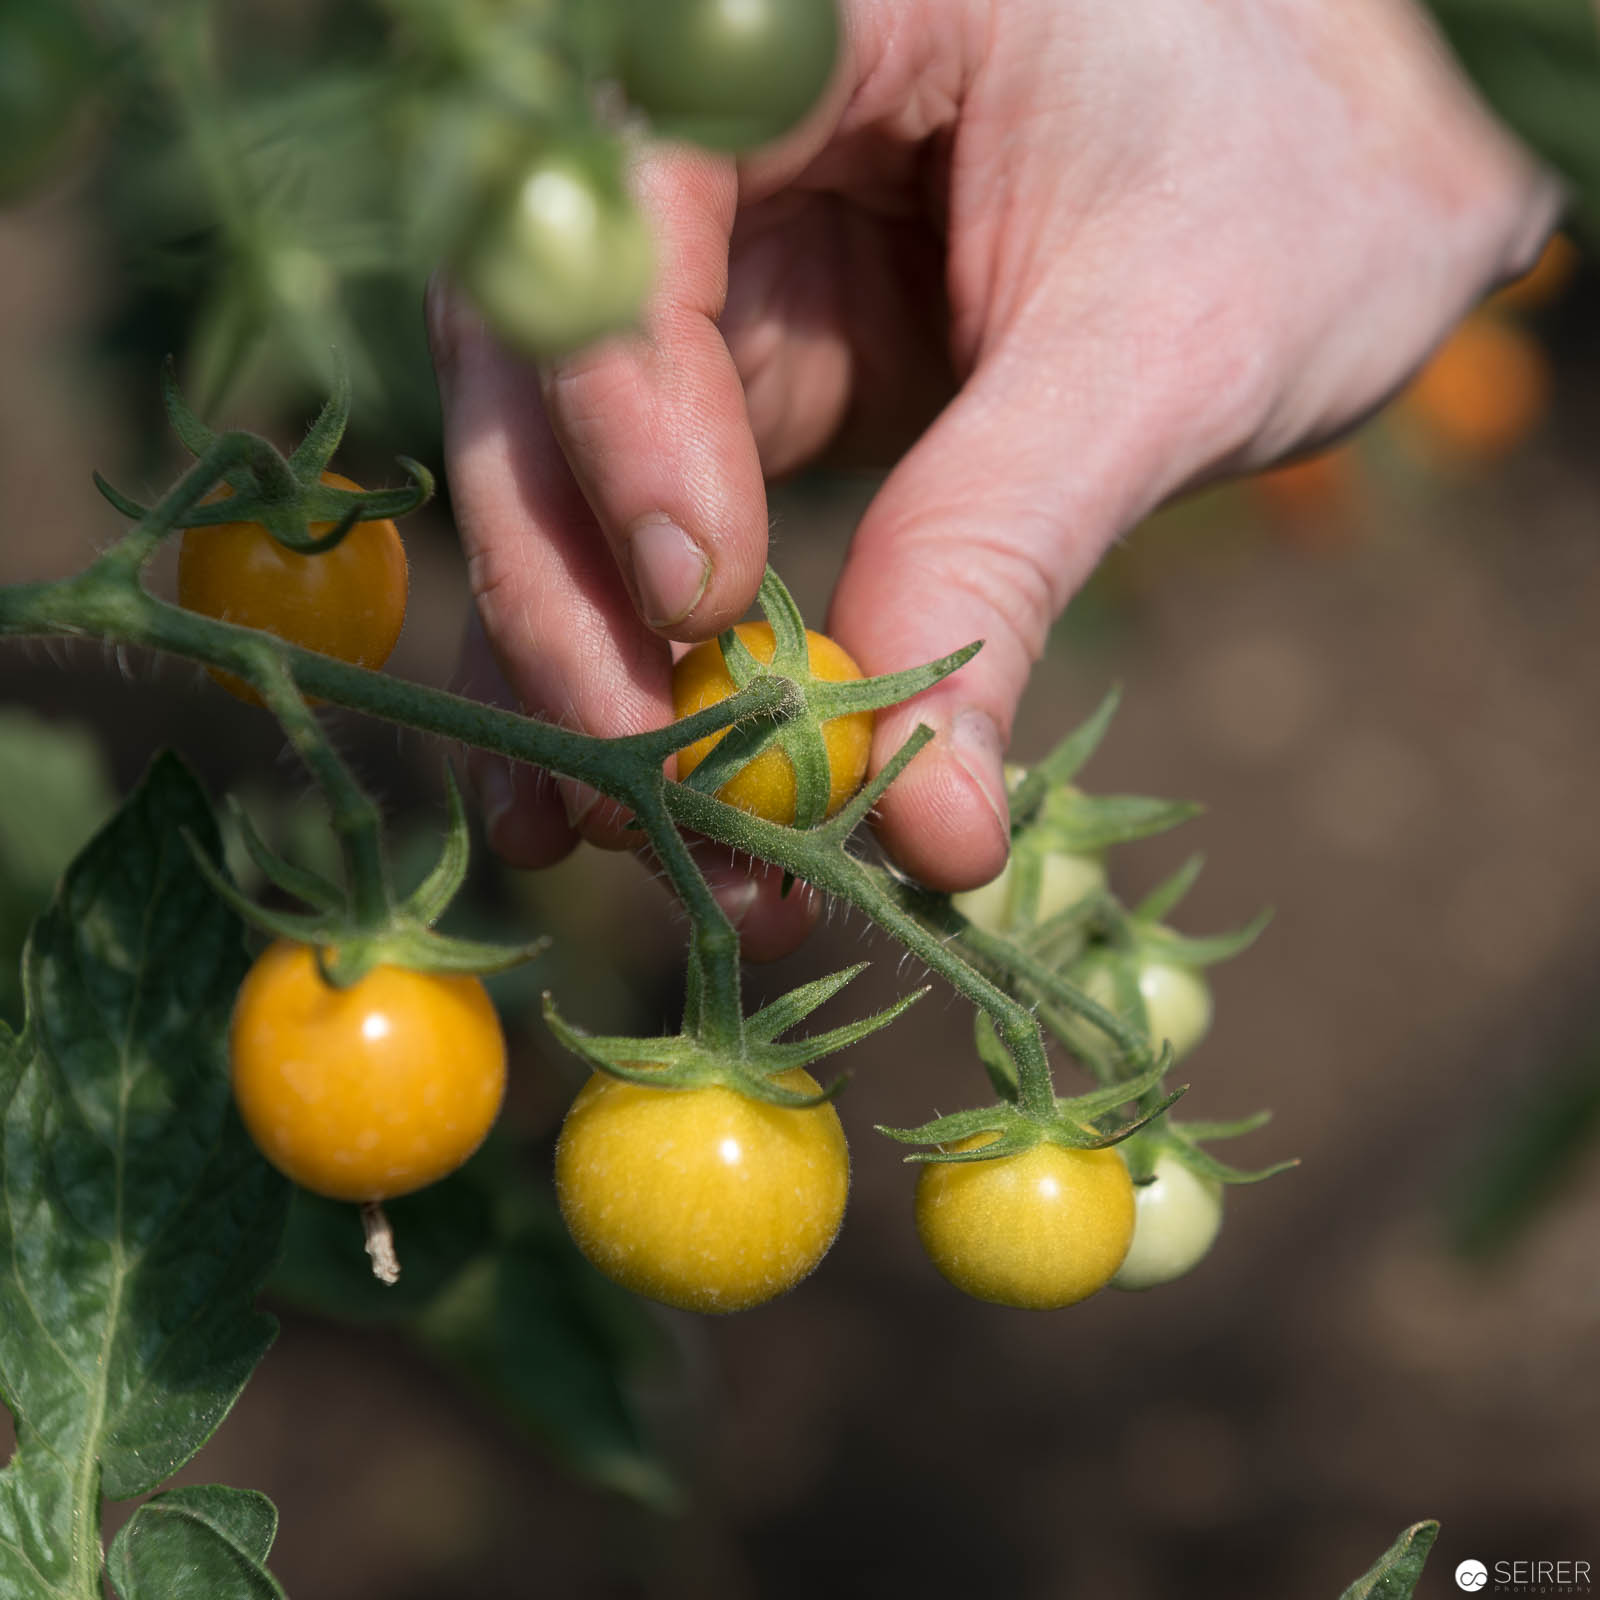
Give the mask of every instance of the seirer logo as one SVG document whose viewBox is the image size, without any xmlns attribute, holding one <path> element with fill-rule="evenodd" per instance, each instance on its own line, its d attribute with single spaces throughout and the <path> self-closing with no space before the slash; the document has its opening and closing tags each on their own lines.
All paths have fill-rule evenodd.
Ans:
<svg viewBox="0 0 1600 1600">
<path fill-rule="evenodd" d="M 1484 1588 L 1488 1579 L 1488 1571 L 1484 1564 L 1476 1560 L 1468 1559 L 1458 1565 L 1455 1575 L 1457 1585 L 1462 1591 L 1476 1592 Z"/>
</svg>

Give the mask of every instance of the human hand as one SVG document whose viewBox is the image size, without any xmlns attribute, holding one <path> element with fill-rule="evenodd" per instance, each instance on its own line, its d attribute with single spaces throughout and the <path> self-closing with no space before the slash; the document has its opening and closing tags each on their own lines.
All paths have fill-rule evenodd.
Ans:
<svg viewBox="0 0 1600 1600">
<path fill-rule="evenodd" d="M 452 489 L 483 630 L 468 655 L 467 688 L 600 734 L 625 734 L 669 721 L 670 643 L 710 637 L 745 614 L 767 555 L 766 480 L 835 449 L 899 460 L 863 518 L 835 593 L 827 627 L 871 674 L 913 665 L 981 637 L 980 656 L 910 705 L 879 714 L 873 761 L 881 764 L 921 721 L 938 734 L 882 801 L 879 834 L 900 865 L 933 888 L 965 889 L 999 872 L 1009 837 L 1001 757 L 1015 709 L 1051 624 L 1111 541 L 1171 494 L 1213 476 L 1258 466 L 1342 430 L 1383 400 L 1487 287 L 1529 265 L 1556 215 L 1557 190 L 1482 107 L 1411 0 L 1239 0 L 1198 8 L 1187 0 L 844 0 L 847 53 L 825 106 L 780 146 L 741 163 L 682 147 L 653 147 L 637 165 L 637 193 L 656 231 L 660 266 L 641 337 L 611 340 L 539 372 L 497 346 L 470 309 L 443 290 L 431 303 Z M 554 861 L 579 838 L 627 843 L 611 803 L 498 765 L 475 772 L 499 851 L 523 866 Z M 797 943 L 815 906 L 722 863 L 718 889 L 755 955 Z"/>
</svg>

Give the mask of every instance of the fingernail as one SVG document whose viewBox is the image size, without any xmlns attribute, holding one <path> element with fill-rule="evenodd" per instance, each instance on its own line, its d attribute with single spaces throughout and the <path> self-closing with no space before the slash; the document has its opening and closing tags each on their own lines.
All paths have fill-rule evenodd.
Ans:
<svg viewBox="0 0 1600 1600">
<path fill-rule="evenodd" d="M 706 556 L 681 528 L 664 517 L 650 516 L 635 524 L 629 543 L 629 556 L 633 570 L 635 590 L 644 620 L 654 628 L 681 622 L 698 605 L 709 584 L 712 569 Z"/>
<path fill-rule="evenodd" d="M 468 305 L 460 292 L 441 270 L 430 279 L 425 298 L 425 314 L 431 351 L 441 386 L 448 386 L 452 381 L 465 339 L 482 328 L 482 319 Z"/>
<path fill-rule="evenodd" d="M 952 726 L 951 751 L 957 762 L 975 781 L 999 824 L 1002 834 L 1009 837 L 1010 819 L 1002 772 L 1003 743 L 997 724 L 988 713 L 977 709 L 967 709 L 958 714 Z"/>
<path fill-rule="evenodd" d="M 558 783 L 558 789 L 569 826 L 576 830 L 598 803 L 601 797 L 597 790 L 583 782 L 572 779 L 560 779 Z"/>
</svg>

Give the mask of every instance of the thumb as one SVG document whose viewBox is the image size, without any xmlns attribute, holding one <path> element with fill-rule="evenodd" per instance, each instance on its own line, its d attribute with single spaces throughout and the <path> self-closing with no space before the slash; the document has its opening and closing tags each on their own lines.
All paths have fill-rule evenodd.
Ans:
<svg viewBox="0 0 1600 1600">
<path fill-rule="evenodd" d="M 1009 849 L 1009 812 L 1001 763 L 1018 703 L 1053 622 L 1117 533 L 1143 513 L 1151 476 L 1137 458 L 1149 433 L 1131 413 L 1140 403 L 1134 388 L 1098 392 L 1093 373 L 1074 384 L 1071 363 L 1046 358 L 1013 339 L 989 357 L 887 480 L 863 517 L 834 597 L 828 625 L 869 675 L 911 667 L 982 639 L 982 651 L 962 669 L 907 704 L 879 712 L 871 764 L 876 771 L 923 722 L 937 735 L 880 802 L 878 827 L 886 848 L 909 873 L 932 888 L 954 891 L 987 882 L 1002 869 Z"/>
</svg>

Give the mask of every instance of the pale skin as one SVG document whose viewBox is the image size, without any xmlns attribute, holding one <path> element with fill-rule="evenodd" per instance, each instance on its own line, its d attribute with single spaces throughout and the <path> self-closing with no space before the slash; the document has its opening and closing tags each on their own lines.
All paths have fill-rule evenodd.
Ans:
<svg viewBox="0 0 1600 1600">
<path fill-rule="evenodd" d="M 681 147 L 653 147 L 640 159 L 636 189 L 658 239 L 659 273 L 640 337 L 613 340 L 541 371 L 502 350 L 460 300 L 440 289 L 430 305 L 453 491 L 481 626 L 463 667 L 466 689 L 602 735 L 630 733 L 669 721 L 672 643 L 706 639 L 747 614 L 767 556 L 767 480 L 827 455 L 894 464 L 854 535 L 825 624 L 868 672 L 895 671 L 982 638 L 975 660 L 911 704 L 880 715 L 872 761 L 884 762 L 920 720 L 938 735 L 883 800 L 877 833 L 903 868 L 931 886 L 955 891 L 985 882 L 1003 867 L 1009 837 L 1001 762 L 1015 710 L 1051 625 L 1111 542 L 1172 494 L 1209 478 L 1259 466 L 1339 433 L 1384 400 L 1483 292 L 1529 267 L 1558 214 L 1558 186 L 1489 114 L 1410 0 L 842 0 L 848 46 L 828 99 L 796 134 L 741 163 Z M 474 772 L 495 847 L 515 865 L 547 865 L 582 838 L 624 844 L 610 802 L 485 761 Z M 816 913 L 811 899 L 708 853 L 715 884 L 755 956 L 797 945 Z"/>
</svg>

